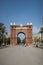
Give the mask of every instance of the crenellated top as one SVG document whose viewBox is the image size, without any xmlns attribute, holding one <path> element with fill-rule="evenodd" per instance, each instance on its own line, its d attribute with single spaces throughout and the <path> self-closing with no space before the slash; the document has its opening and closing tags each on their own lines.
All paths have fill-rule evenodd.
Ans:
<svg viewBox="0 0 43 65">
<path fill-rule="evenodd" d="M 32 26 L 32 23 L 27 23 L 26 25 L 20 24 L 21 25 L 16 25 L 15 22 L 13 24 L 11 21 L 10 26 L 12 26 L 23 27 L 28 26 Z"/>
<path fill-rule="evenodd" d="M 32 29 L 32 23 L 27 23 L 26 25 L 20 24 L 21 25 L 16 25 L 15 22 L 14 23 L 10 23 L 11 30 L 12 29 Z"/>
</svg>

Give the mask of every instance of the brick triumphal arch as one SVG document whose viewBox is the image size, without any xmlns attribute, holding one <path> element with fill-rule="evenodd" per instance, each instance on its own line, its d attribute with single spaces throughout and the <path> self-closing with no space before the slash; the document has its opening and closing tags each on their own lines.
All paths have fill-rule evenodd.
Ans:
<svg viewBox="0 0 43 65">
<path fill-rule="evenodd" d="M 26 25 L 21 25 L 23 24 L 17 25 L 11 23 L 10 28 L 10 44 L 13 45 L 17 45 L 18 44 L 17 41 L 17 37 L 18 33 L 23 32 L 26 36 L 26 45 L 31 44 L 32 44 L 32 23 L 30 23 Z"/>
</svg>

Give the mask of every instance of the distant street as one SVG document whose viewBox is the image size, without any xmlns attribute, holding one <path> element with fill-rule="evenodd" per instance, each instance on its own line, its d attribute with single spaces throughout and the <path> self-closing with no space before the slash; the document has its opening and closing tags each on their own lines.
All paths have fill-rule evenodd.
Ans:
<svg viewBox="0 0 43 65">
<path fill-rule="evenodd" d="M 27 45 L 27 47 L 20 45 L 22 46 L 17 45 L 19 46 L 14 46 L 13 48 L 11 47 L 3 49 L 0 49 L 0 65 L 43 65 L 43 49 L 32 47 L 33 46 L 28 47 Z"/>
</svg>

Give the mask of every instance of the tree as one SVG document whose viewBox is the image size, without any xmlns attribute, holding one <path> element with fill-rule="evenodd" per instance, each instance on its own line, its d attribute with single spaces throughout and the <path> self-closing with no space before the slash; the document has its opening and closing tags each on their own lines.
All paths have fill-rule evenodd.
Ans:
<svg viewBox="0 0 43 65">
<path fill-rule="evenodd" d="M 7 44 L 10 44 L 10 37 L 8 37 L 7 40 Z"/>
<path fill-rule="evenodd" d="M 1 45 L 3 41 L 4 43 L 4 39 L 6 32 L 6 28 L 4 24 L 2 23 L 0 23 L 0 43 Z"/>
<path fill-rule="evenodd" d="M 43 38 L 42 40 L 43 34 L 43 17 L 42 19 L 42 25 L 40 29 L 41 37 L 41 42 L 43 42 Z"/>
<path fill-rule="evenodd" d="M 17 43 L 20 44 L 21 42 L 21 40 L 18 36 L 17 38 Z"/>
<path fill-rule="evenodd" d="M 25 43 L 25 37 L 22 41 L 22 43 L 26 44 Z"/>
</svg>

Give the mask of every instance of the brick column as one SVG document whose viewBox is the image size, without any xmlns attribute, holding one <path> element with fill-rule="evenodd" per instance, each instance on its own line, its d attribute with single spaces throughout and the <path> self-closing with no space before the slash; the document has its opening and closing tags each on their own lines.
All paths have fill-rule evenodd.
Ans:
<svg viewBox="0 0 43 65">
<path fill-rule="evenodd" d="M 28 44 L 32 44 L 32 25 L 31 25 L 27 27 L 27 33 L 26 42 L 27 46 Z"/>
<path fill-rule="evenodd" d="M 11 32 L 10 30 L 10 45 L 14 46 L 15 44 L 16 46 L 16 30 L 15 26 L 12 25 L 10 28 Z"/>
</svg>

